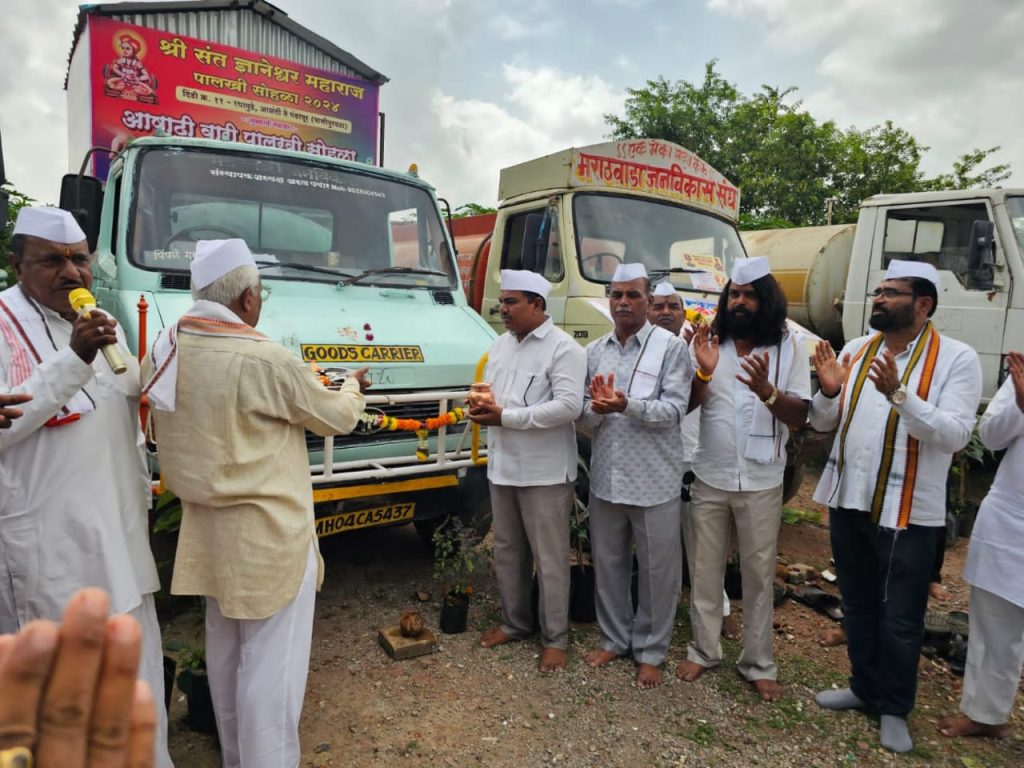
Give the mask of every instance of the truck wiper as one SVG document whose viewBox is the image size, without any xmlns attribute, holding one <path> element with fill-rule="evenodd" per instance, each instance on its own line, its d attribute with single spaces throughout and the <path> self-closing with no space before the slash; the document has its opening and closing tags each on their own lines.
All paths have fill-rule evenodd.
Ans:
<svg viewBox="0 0 1024 768">
<path fill-rule="evenodd" d="M 366 270 L 358 274 L 341 281 L 340 285 L 351 285 L 359 282 L 366 278 L 378 275 L 399 274 L 427 275 L 448 278 L 450 277 L 447 273 L 434 270 L 418 268 L 404 267 L 390 267 L 386 268 L 382 268 Z"/>
<path fill-rule="evenodd" d="M 334 269 L 297 263 L 281 262 L 255 261 L 259 269 L 272 267 L 296 269 L 298 271 L 306 271 L 330 275 L 335 277 L 342 276 L 348 277 L 350 273 Z"/>
</svg>

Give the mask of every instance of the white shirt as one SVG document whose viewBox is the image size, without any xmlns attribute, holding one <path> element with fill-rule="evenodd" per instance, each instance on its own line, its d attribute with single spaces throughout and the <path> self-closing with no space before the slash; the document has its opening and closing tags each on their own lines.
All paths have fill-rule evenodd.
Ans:
<svg viewBox="0 0 1024 768">
<path fill-rule="evenodd" d="M 860 394 L 860 400 L 846 436 L 843 469 L 841 474 L 829 468 L 835 466 L 840 442 L 838 435 L 834 441 L 826 468 L 815 491 L 814 500 L 829 507 L 871 511 L 883 449 L 885 426 L 891 410 L 895 408 L 909 435 L 921 441 L 909 523 L 914 525 L 941 526 L 945 524 L 946 496 L 946 478 L 953 454 L 968 443 L 974 425 L 982 388 L 981 367 L 976 352 L 965 344 L 943 334 L 927 401 L 916 395 L 916 387 L 908 385 L 908 397 L 901 406 L 892 405 L 870 380 L 866 380 Z M 849 395 L 850 386 L 846 393 L 831 399 L 818 392 L 813 398 L 809 418 L 812 427 L 823 433 L 838 427 L 840 399 Z M 920 336 L 895 358 L 901 378 L 916 345 L 929 341 Z M 849 354 L 851 361 L 872 336 L 864 336 L 846 344 L 839 357 Z M 900 500 L 897 494 L 887 494 L 883 519 L 891 517 Z M 895 455 L 892 472 L 903 473 L 902 450 Z M 851 373 L 851 382 L 857 371 L 859 360 Z M 881 355 L 885 348 L 884 341 L 877 354 Z"/>
<path fill-rule="evenodd" d="M 1019 606 L 1024 607 L 1024 438 L 1024 415 L 1017 405 L 1012 380 L 1007 378 L 981 418 L 979 430 L 982 441 L 991 450 L 1007 449 L 988 494 L 981 504 L 970 542 L 964 577 L 971 584 L 996 594 Z"/>
<path fill-rule="evenodd" d="M 100 353 L 90 367 L 69 348 L 71 324 L 52 311 L 41 307 L 57 352 L 37 366 L 30 377 L 15 389 L 6 386 L 11 349 L 0 335 L 0 372 L 5 390 L 31 393 L 34 399 L 20 406 L 25 414 L 0 435 L 0 632 L 10 631 L 34 618 L 60 619 L 70 597 L 83 586 L 98 586 L 110 593 L 112 613 L 127 612 L 141 604 L 142 595 L 159 590 L 159 582 L 148 539 L 149 480 L 138 416 L 139 368 L 117 327 L 119 346 L 129 370 L 115 377 Z M 55 427 L 42 426 L 83 386 L 97 407 L 74 422 Z"/>
<path fill-rule="evenodd" d="M 699 443 L 693 457 L 693 472 L 705 483 L 717 489 L 728 491 L 756 491 L 774 488 L 782 483 L 786 464 L 785 445 L 790 431 L 783 423 L 776 421 L 782 436 L 783 449 L 778 459 L 769 464 L 752 461 L 745 457 L 755 407 L 763 407 L 754 392 L 737 379 L 737 375 L 745 376 L 733 340 L 729 339 L 720 345 L 720 358 L 700 411 Z M 809 363 L 805 355 L 794 354 L 787 380 L 777 384 L 779 391 L 802 400 L 811 400 Z M 753 351 L 762 355 L 766 348 L 758 347 Z M 781 343 L 793 343 L 788 334 Z M 696 367 L 696 357 L 691 348 L 691 356 Z"/>
<path fill-rule="evenodd" d="M 488 428 L 488 476 L 491 482 L 500 485 L 529 486 L 552 485 L 576 480 L 577 454 L 574 421 L 581 413 L 587 364 L 585 350 L 548 318 L 519 342 L 514 333 L 506 332 L 494 342 L 489 353 L 485 377 L 491 383 L 496 403 L 503 408 L 500 428 Z"/>
</svg>

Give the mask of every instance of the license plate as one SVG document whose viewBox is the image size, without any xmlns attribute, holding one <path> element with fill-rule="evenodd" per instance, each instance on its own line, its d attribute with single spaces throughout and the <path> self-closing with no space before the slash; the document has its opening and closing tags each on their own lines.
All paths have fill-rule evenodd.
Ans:
<svg viewBox="0 0 1024 768">
<path fill-rule="evenodd" d="M 319 538 L 357 529 L 385 525 L 412 520 L 414 515 L 415 503 L 410 502 L 383 506 L 366 509 L 348 511 L 321 518 L 316 519 L 316 533 Z"/>
</svg>

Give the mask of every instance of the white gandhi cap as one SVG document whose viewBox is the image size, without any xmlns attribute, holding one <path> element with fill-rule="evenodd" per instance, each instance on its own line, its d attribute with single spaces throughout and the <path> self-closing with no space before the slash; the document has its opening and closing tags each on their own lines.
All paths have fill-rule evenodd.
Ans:
<svg viewBox="0 0 1024 768">
<path fill-rule="evenodd" d="M 647 278 L 647 272 L 643 263 L 622 263 L 618 265 L 612 278 L 612 282 L 628 282 L 642 278 Z"/>
<path fill-rule="evenodd" d="M 925 262 L 900 260 L 891 260 L 885 276 L 885 280 L 918 278 L 930 281 L 939 291 L 940 281 L 938 272 L 934 266 Z"/>
<path fill-rule="evenodd" d="M 546 298 L 551 290 L 551 284 L 539 274 L 528 270 L 514 270 L 502 269 L 500 273 L 500 290 L 529 292 L 534 293 Z"/>
<path fill-rule="evenodd" d="M 657 284 L 653 292 L 653 296 L 669 296 L 676 295 L 676 291 L 672 284 L 666 281 L 664 281 Z"/>
<path fill-rule="evenodd" d="M 235 238 L 222 240 L 201 240 L 196 243 L 194 258 L 191 263 L 191 280 L 193 288 L 201 289 L 240 266 L 257 266 L 254 258 L 244 240 Z"/>
<path fill-rule="evenodd" d="M 59 208 L 39 206 L 35 207 L 24 207 L 19 212 L 12 235 L 20 235 L 36 237 L 63 244 L 75 244 L 87 239 L 85 234 L 71 213 Z"/>
<path fill-rule="evenodd" d="M 734 264 L 731 275 L 731 280 L 733 284 L 746 285 L 751 283 L 756 280 L 771 274 L 770 262 L 766 256 L 756 257 L 737 259 Z"/>
</svg>

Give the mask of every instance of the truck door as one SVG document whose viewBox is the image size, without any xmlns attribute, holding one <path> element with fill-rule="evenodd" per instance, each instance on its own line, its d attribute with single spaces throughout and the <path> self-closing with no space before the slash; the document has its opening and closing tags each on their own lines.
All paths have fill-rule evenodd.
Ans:
<svg viewBox="0 0 1024 768">
<path fill-rule="evenodd" d="M 501 238 L 500 249 L 500 269 L 530 270 L 543 276 L 554 285 L 547 299 L 546 313 L 553 319 L 555 325 L 563 325 L 568 285 L 565 274 L 559 212 L 556 202 L 537 201 L 521 207 L 509 209 L 504 218 L 503 232 L 495 233 Z M 481 309 L 482 316 L 500 333 L 505 330 L 498 315 L 498 291 L 496 286 L 491 290 L 486 290 Z M 498 271 L 490 268 L 488 279 L 497 281 L 500 277 Z M 491 259 L 495 258 L 496 243 L 491 244 Z"/>
<path fill-rule="evenodd" d="M 984 199 L 967 199 L 938 203 L 922 203 L 882 209 L 877 223 L 876 242 L 881 241 L 883 247 L 874 249 L 867 289 L 871 290 L 881 281 L 890 261 L 894 259 L 924 261 L 939 269 L 940 285 L 937 310 L 932 320 L 940 332 L 971 345 L 979 353 L 983 374 L 983 390 L 989 397 L 997 386 L 1001 356 L 1001 345 L 1008 303 L 1008 276 L 1004 249 L 994 228 L 994 218 L 990 202 Z M 980 249 L 976 244 L 983 241 L 992 243 Z"/>
</svg>

